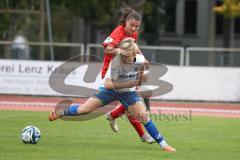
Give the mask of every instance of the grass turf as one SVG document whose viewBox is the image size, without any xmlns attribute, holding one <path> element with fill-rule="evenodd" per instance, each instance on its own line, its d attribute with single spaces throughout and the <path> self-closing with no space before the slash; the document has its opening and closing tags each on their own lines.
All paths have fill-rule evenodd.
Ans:
<svg viewBox="0 0 240 160">
<path fill-rule="evenodd" d="M 211 160 L 238 160 L 240 156 L 240 119 L 208 117 L 192 117 L 192 121 L 188 120 L 184 121 L 154 121 L 169 143 L 177 149 L 177 153 L 171 154 L 162 152 L 158 145 L 155 143 L 151 145 L 141 142 L 137 135 L 129 123 L 124 119 L 119 119 L 118 124 L 120 129 L 118 134 L 112 132 L 107 121 L 102 117 L 93 120 L 77 122 L 61 121 L 49 122 L 47 119 L 48 112 L 14 111 L 0 111 L 0 160 L 29 160 L 33 159 L 50 160 L 82 159 L 87 160 L 101 159 L 108 160 L 114 159 L 122 160 L 120 159 L 129 160 L 135 159 L 148 160 L 154 159 L 175 160 Z M 22 143 L 20 139 L 20 132 L 26 125 L 34 125 L 38 127 L 42 134 L 40 142 L 36 145 L 26 144 Z"/>
</svg>

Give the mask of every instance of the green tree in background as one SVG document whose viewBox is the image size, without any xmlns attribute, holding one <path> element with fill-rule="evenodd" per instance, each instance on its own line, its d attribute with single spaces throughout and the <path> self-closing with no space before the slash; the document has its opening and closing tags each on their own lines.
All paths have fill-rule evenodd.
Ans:
<svg viewBox="0 0 240 160">
<path fill-rule="evenodd" d="M 224 28 L 223 33 L 224 31 L 223 38 L 223 47 L 226 48 L 230 48 L 234 46 L 234 21 L 236 17 L 240 16 L 240 0 L 223 0 L 223 1 L 222 5 L 213 7 L 213 11 L 224 16 Z M 233 55 L 229 55 L 229 52 L 225 52 L 227 53 L 223 53 L 223 65 L 233 65 Z"/>
<path fill-rule="evenodd" d="M 36 41 L 37 34 L 39 23 L 39 15 L 37 14 L 28 14 L 20 13 L 22 14 L 14 13 L 0 13 L 1 24 L 0 27 L 0 36 L 2 40 L 12 40 L 15 36 L 17 34 L 23 34 L 27 37 L 33 41 Z M 3 9 L 12 9 L 27 10 L 31 11 L 36 9 L 37 11 L 39 8 L 39 1 L 19 0 L 20 1 L 12 0 L 6 1 L 8 0 L 4 0 L 0 1 L 0 8 Z"/>
<path fill-rule="evenodd" d="M 110 28 L 112 28 L 114 23 L 116 23 L 116 20 L 117 14 L 121 5 L 121 1 L 117 0 L 107 0 L 99 2 L 98 0 L 89 0 L 79 1 L 59 0 L 52 0 L 51 3 L 51 7 L 53 10 L 53 25 L 54 29 L 53 29 L 56 33 L 57 38 L 58 37 L 61 30 L 65 30 L 69 34 L 70 31 L 71 33 L 71 27 L 73 20 L 74 17 L 80 17 L 84 20 L 83 23 L 85 31 L 86 34 L 88 29 L 93 28 L 99 29 L 103 31 L 110 31 Z M 61 10 L 61 13 L 59 13 L 59 10 Z M 65 37 L 69 37 L 66 34 Z M 64 29 L 64 25 L 66 26 Z M 68 32 L 67 28 L 69 28 Z M 87 37 L 84 38 L 87 39 Z"/>
<path fill-rule="evenodd" d="M 239 16 L 240 16 L 240 0 L 223 0 L 223 4 L 220 6 L 215 6 L 213 10 L 217 13 L 221 14 L 229 18 L 233 18 Z"/>
<path fill-rule="evenodd" d="M 143 25 L 141 39 L 147 42 L 147 44 L 159 44 L 159 36 L 160 34 L 159 29 L 164 21 L 164 14 L 162 11 L 166 0 L 108 0 L 101 1 L 97 0 L 82 0 L 78 1 L 74 0 L 50 0 L 50 5 L 52 21 L 53 41 L 56 42 L 80 42 L 85 44 L 90 43 L 96 43 L 96 37 L 97 33 L 102 33 L 107 35 L 118 23 L 123 7 L 129 6 L 141 13 L 143 17 Z M 39 41 L 40 23 L 40 14 L 19 14 L 1 13 L 0 16 L 1 20 L 0 31 L 0 40 L 12 40 L 18 34 L 23 34 L 30 41 Z M 40 0 L 2 0 L 0 3 L 0 8 L 4 9 L 8 8 L 12 9 L 35 10 L 37 13 L 40 9 Z M 73 26 L 79 22 L 75 23 L 75 21 L 81 19 L 82 28 L 84 28 L 84 32 L 81 32 L 82 41 L 73 40 L 72 36 L 79 36 L 74 33 Z M 47 29 L 47 17 L 45 17 L 44 41 L 47 41 L 48 30 Z"/>
<path fill-rule="evenodd" d="M 163 5 L 163 1 L 159 0 L 149 0 L 145 3 L 144 7 L 143 16 L 143 22 L 144 26 L 143 33 L 143 38 L 146 40 L 147 44 L 151 44 L 151 45 L 155 44 L 159 44 L 160 40 L 160 29 L 159 29 L 163 21 L 164 21 L 163 14 L 161 11 L 162 5 Z"/>
<path fill-rule="evenodd" d="M 142 0 L 138 1 L 134 0 L 106 0 L 99 2 L 99 0 L 83 0 L 79 1 L 71 0 L 50 0 L 50 3 L 52 15 L 52 21 L 54 36 L 54 41 L 70 41 L 69 37 L 71 33 L 73 22 L 74 17 L 81 17 L 84 21 L 85 29 L 89 29 L 93 28 L 101 31 L 107 33 L 109 32 L 117 25 L 119 16 L 120 16 L 121 8 L 127 5 L 135 9 L 140 12 L 143 16 L 143 20 L 144 28 L 143 30 L 144 34 L 143 38 L 149 43 L 158 43 L 157 35 L 159 35 L 159 28 L 164 19 L 162 15 L 163 15 L 159 10 L 162 6 L 164 0 L 147 0 L 149 1 Z M 19 31 L 27 36 L 30 41 L 38 41 L 38 37 L 37 33 L 39 30 L 39 19 L 38 15 L 16 14 L 11 14 L 8 13 L 4 14 L 0 14 L 1 20 L 0 33 L 1 39 L 6 40 L 11 39 L 13 35 L 17 34 Z M 39 0 L 20 0 L 18 1 L 9 1 L 8 6 L 12 8 L 19 9 L 26 9 L 33 10 L 31 9 L 39 10 Z M 0 8 L 6 8 L 8 1 L 0 1 Z M 45 30 L 45 36 L 47 33 L 46 28 Z M 151 38 L 154 36 L 156 38 Z"/>
</svg>

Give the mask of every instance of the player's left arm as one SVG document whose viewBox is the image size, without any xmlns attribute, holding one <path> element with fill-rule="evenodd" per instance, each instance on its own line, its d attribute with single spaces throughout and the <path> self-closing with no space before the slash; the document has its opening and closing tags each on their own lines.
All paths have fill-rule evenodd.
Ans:
<svg viewBox="0 0 240 160">
<path fill-rule="evenodd" d="M 143 54 L 138 45 L 137 44 L 135 45 L 136 49 L 136 53 L 139 54 Z"/>
<path fill-rule="evenodd" d="M 141 62 L 142 65 L 141 66 L 138 71 L 137 75 L 137 79 L 138 83 L 137 88 L 142 85 L 142 83 L 146 81 L 145 72 L 146 71 L 149 69 L 149 63 L 144 56 L 145 55 L 140 55 L 135 57 L 137 58 L 135 63 Z M 140 58 L 141 57 L 143 58 Z"/>
<path fill-rule="evenodd" d="M 148 60 L 145 58 L 144 64 L 144 68 L 147 70 L 148 70 L 150 65 Z M 136 48 L 136 54 L 142 54 L 143 56 L 143 54 L 138 45 L 136 43 L 135 48 L 136 46 L 135 50 Z"/>
<path fill-rule="evenodd" d="M 137 88 L 141 86 L 144 81 L 144 64 L 139 71 L 137 77 L 138 85 L 137 83 Z"/>
<path fill-rule="evenodd" d="M 139 82 L 135 80 L 131 80 L 124 82 L 118 82 L 111 80 L 113 79 L 107 78 L 106 78 L 104 82 L 104 88 L 109 89 L 120 89 L 127 88 L 131 88 L 137 85 L 138 83 Z"/>
</svg>

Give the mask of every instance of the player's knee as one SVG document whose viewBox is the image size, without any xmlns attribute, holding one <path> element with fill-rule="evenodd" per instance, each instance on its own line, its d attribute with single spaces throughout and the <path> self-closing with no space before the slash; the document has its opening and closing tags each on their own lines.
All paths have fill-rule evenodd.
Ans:
<svg viewBox="0 0 240 160">
<path fill-rule="evenodd" d="M 138 119 L 141 123 L 145 123 L 149 121 L 149 117 L 147 113 L 148 112 L 142 111 L 144 112 L 139 112 L 138 115 Z"/>
</svg>

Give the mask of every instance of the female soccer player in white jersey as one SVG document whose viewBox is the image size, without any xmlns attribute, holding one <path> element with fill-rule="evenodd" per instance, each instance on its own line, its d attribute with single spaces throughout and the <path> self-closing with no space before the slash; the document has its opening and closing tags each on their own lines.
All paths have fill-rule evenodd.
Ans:
<svg viewBox="0 0 240 160">
<path fill-rule="evenodd" d="M 124 56 L 121 54 L 116 55 L 111 62 L 108 70 L 99 89 L 99 92 L 87 100 L 84 104 L 80 105 L 72 105 L 65 109 L 61 111 L 52 112 L 49 116 L 49 120 L 52 121 L 65 116 L 81 116 L 82 114 L 86 114 L 100 107 L 102 107 L 112 102 L 117 100 L 121 102 L 129 113 L 133 116 L 138 118 L 138 119 L 144 126 L 148 132 L 162 148 L 166 152 L 175 152 L 176 150 L 172 147 L 167 144 L 163 137 L 159 132 L 154 123 L 149 117 L 143 103 L 138 95 L 135 90 L 135 87 L 139 84 L 138 75 L 142 70 L 144 66 L 145 59 L 142 54 L 136 54 L 135 46 L 137 45 L 133 42 L 128 41 L 120 44 L 123 49 L 129 50 L 128 56 Z"/>
</svg>

